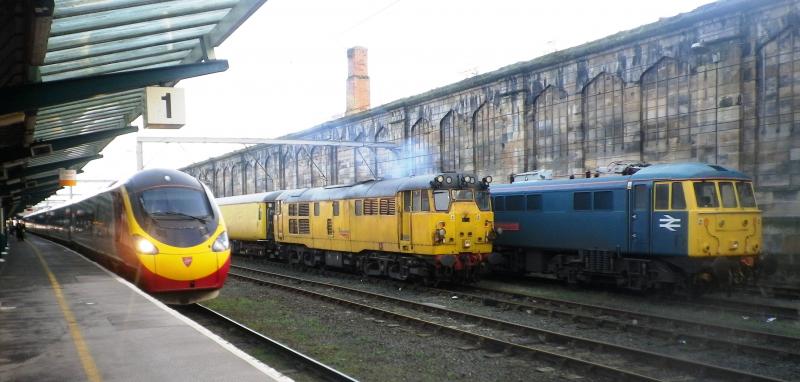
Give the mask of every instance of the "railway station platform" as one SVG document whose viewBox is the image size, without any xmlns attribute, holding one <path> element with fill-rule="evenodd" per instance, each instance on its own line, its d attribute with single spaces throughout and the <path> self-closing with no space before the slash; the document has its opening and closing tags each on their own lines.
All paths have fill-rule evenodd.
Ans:
<svg viewBox="0 0 800 382">
<path fill-rule="evenodd" d="M 0 263 L 0 381 L 239 381 L 291 381 L 284 376 L 137 289 L 129 283 L 69 249 L 33 235 L 27 235 L 24 243 L 11 239 L 9 252 Z"/>
</svg>

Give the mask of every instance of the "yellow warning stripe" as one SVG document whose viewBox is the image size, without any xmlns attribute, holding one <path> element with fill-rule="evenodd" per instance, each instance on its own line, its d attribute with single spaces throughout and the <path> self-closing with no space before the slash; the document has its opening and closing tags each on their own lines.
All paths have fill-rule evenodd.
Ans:
<svg viewBox="0 0 800 382">
<path fill-rule="evenodd" d="M 29 242 L 27 242 L 34 251 L 47 274 L 63 314 L 68 324 L 71 335 L 80 359 L 86 374 L 89 381 L 96 382 L 102 381 L 100 374 L 94 361 L 87 345 L 83 339 L 79 328 L 74 316 L 69 307 L 63 295 L 61 287 L 53 273 L 52 273 L 37 247 Z"/>
</svg>

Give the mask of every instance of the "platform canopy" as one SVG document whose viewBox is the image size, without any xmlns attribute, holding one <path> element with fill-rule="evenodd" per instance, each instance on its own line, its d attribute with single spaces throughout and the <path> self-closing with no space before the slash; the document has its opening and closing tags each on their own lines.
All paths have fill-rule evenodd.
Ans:
<svg viewBox="0 0 800 382">
<path fill-rule="evenodd" d="M 101 157 L 100 153 L 116 136 L 137 131 L 130 123 L 143 113 L 143 87 L 157 85 L 172 85 L 182 79 L 223 71 L 228 67 L 227 61 L 215 59 L 213 49 L 218 46 L 267 0 L 28 0 L 24 1 L 0 0 L 0 137 L 0 198 L 5 217 L 43 200 L 58 190 L 58 170 L 62 168 L 79 170 L 90 161 Z"/>
</svg>

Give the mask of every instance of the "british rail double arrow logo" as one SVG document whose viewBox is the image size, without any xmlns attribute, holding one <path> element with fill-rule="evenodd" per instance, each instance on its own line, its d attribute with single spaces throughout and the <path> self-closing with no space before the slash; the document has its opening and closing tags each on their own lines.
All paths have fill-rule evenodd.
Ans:
<svg viewBox="0 0 800 382">
<path fill-rule="evenodd" d="M 665 216 L 658 220 L 662 223 L 659 225 L 661 228 L 665 228 L 669 230 L 674 232 L 676 228 L 680 228 L 681 226 L 680 225 L 681 219 L 675 218 L 670 215 L 662 215 Z"/>
</svg>

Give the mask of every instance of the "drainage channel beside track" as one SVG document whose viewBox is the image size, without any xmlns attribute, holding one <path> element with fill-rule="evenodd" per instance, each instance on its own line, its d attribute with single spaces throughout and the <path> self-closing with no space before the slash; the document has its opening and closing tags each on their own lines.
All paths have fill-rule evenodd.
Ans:
<svg viewBox="0 0 800 382">
<path fill-rule="evenodd" d="M 233 266 L 235 269 L 257 274 L 259 279 L 231 272 L 231 276 L 256 283 L 289 290 L 323 300 L 347 306 L 402 322 L 430 328 L 439 333 L 444 333 L 462 338 L 477 346 L 511 354 L 526 354 L 583 373 L 609 380 L 674 380 L 684 378 L 701 378 L 705 380 L 720 380 L 775 381 L 779 379 L 652 352 L 635 348 L 545 330 L 501 320 L 389 296 L 346 287 L 253 269 Z M 351 295 L 360 301 L 330 296 L 331 292 Z M 287 284 L 302 284 L 303 288 Z M 441 317 L 446 317 L 446 323 L 441 323 Z M 262 277 L 280 280 L 276 281 L 266 280 Z M 323 288 L 324 293 L 312 289 Z M 375 307 L 376 301 L 384 307 Z"/>
</svg>

